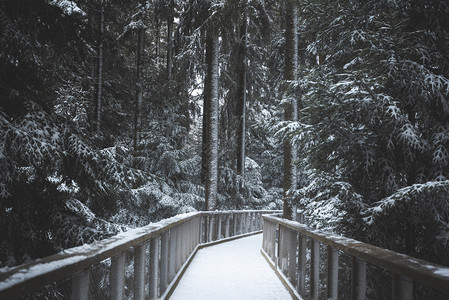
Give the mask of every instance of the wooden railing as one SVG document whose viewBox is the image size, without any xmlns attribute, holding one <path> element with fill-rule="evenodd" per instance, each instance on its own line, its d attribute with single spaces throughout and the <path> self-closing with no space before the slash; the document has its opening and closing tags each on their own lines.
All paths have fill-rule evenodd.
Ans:
<svg viewBox="0 0 449 300">
<path fill-rule="evenodd" d="M 0 299 L 46 298 L 67 299 L 125 299 L 164 299 L 169 296 L 180 277 L 198 249 L 203 246 L 260 231 L 263 227 L 262 214 L 275 212 L 277 211 L 247 210 L 245 211 L 228 211 L 198 212 L 181 215 L 137 229 L 131 230 L 92 244 L 66 250 L 61 253 L 1 272 L 0 273 Z"/>
<path fill-rule="evenodd" d="M 449 299 L 449 268 L 441 266 L 351 239 L 309 228 L 305 225 L 270 215 L 264 215 L 263 244 L 261 251 L 284 282 L 289 288 L 293 298 L 316 299 L 338 299 L 339 295 L 344 299 L 366 299 L 368 294 L 370 299 L 438 299 Z M 367 264 L 372 268 L 382 269 L 383 273 L 390 273 L 390 278 L 383 286 L 378 282 L 367 280 Z M 340 282 L 349 278 L 349 294 L 342 296 L 339 292 L 339 287 L 346 288 Z M 378 290 L 391 290 L 391 295 L 375 296 Z M 339 259 L 344 255 L 349 261 L 343 268 Z M 414 290 L 414 286 L 422 287 L 420 291 L 420 296 Z M 347 276 L 342 276 L 339 284 L 339 273 L 343 273 Z M 327 250 L 320 252 L 320 245 Z M 320 265 L 320 256 L 324 258 Z"/>
</svg>

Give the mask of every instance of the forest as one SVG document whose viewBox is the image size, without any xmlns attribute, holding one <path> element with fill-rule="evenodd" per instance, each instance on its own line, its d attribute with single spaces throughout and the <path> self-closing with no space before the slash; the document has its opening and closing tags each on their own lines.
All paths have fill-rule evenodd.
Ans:
<svg viewBox="0 0 449 300">
<path fill-rule="evenodd" d="M 297 209 L 304 212 L 308 225 L 447 266 L 449 261 L 449 3 L 445 0 L 115 0 L 1 0 L 0 5 L 0 268 L 7 268 L 186 212 L 205 210 L 251 209 L 283 209 L 285 218 L 293 218 Z"/>
</svg>

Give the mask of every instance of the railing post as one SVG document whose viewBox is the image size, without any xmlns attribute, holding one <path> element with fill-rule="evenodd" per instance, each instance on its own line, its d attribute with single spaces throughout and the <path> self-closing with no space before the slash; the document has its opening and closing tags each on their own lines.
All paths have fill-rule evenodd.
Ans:
<svg viewBox="0 0 449 300">
<path fill-rule="evenodd" d="M 202 244 L 206 242 L 207 237 L 206 233 L 207 229 L 207 216 L 202 215 L 200 218 L 199 223 L 200 228 L 199 229 L 199 236 L 198 241 L 199 239 L 199 244 Z"/>
<path fill-rule="evenodd" d="M 366 262 L 358 259 L 356 257 L 352 257 L 352 264 L 351 287 L 351 300 L 357 300 L 366 299 Z"/>
<path fill-rule="evenodd" d="M 222 214 L 220 214 L 218 218 L 218 227 L 217 240 L 220 240 L 221 239 L 222 225 Z"/>
<path fill-rule="evenodd" d="M 255 228 L 256 226 L 255 230 L 257 231 L 261 230 L 260 225 L 260 212 L 256 212 L 255 217 Z"/>
<path fill-rule="evenodd" d="M 189 255 L 195 248 L 197 244 L 197 238 L 199 230 L 198 227 L 198 222 L 196 217 L 193 221 L 192 219 L 192 226 L 190 234 L 191 234 L 191 246 Z"/>
<path fill-rule="evenodd" d="M 176 240 L 177 236 L 176 231 L 177 231 L 177 227 L 173 228 L 172 228 L 168 231 L 170 232 L 169 245 L 169 255 L 168 266 L 169 264 L 168 271 L 168 281 L 167 283 L 169 284 L 175 275 L 176 271 L 175 269 L 176 267 Z"/>
<path fill-rule="evenodd" d="M 272 258 L 271 251 L 272 239 L 271 228 L 271 224 L 268 220 L 265 229 L 264 227 L 264 232 L 266 229 L 266 238 L 267 236 L 266 245 L 266 251 L 270 258 L 271 256 Z"/>
<path fill-rule="evenodd" d="M 320 259 L 319 254 L 320 254 L 319 247 L 320 249 L 319 241 L 312 239 L 311 244 L 311 269 L 310 282 L 310 298 L 314 300 L 318 299 L 319 291 L 319 263 Z"/>
<path fill-rule="evenodd" d="M 259 225 L 259 212 L 255 212 L 254 215 L 254 221 L 255 231 L 259 231 L 260 230 Z"/>
<path fill-rule="evenodd" d="M 190 220 L 185 228 L 183 236 L 186 235 L 186 236 L 184 239 L 184 244 L 185 244 L 183 248 L 185 249 L 183 255 L 183 261 L 185 262 L 192 250 L 193 240 L 194 230 L 194 225 L 193 220 Z"/>
<path fill-rule="evenodd" d="M 196 225 L 195 226 L 195 230 L 198 230 L 198 233 L 195 239 L 195 244 L 194 248 L 200 244 L 201 244 L 201 237 L 203 236 L 202 229 L 202 225 L 203 221 L 201 220 L 204 219 L 200 216 L 201 217 L 197 217 Z"/>
<path fill-rule="evenodd" d="M 239 216 L 240 221 L 239 226 L 240 230 L 239 228 L 239 234 L 243 234 L 244 232 L 243 233 L 244 224 L 243 226 L 244 220 L 244 213 L 240 213 Z"/>
<path fill-rule="evenodd" d="M 142 300 L 145 299 L 145 295 L 144 291 L 145 285 L 144 277 L 145 271 L 145 256 L 146 248 L 145 243 L 143 243 L 135 247 L 134 268 L 134 299 Z"/>
<path fill-rule="evenodd" d="M 210 219 L 210 215 L 205 215 L 207 216 L 204 216 L 204 233 L 203 231 L 204 237 L 204 243 L 210 242 L 209 241 L 209 229 Z"/>
<path fill-rule="evenodd" d="M 283 262 L 284 250 L 284 234 L 282 226 L 279 223 L 278 226 L 278 247 L 277 264 L 280 270 L 284 273 L 284 266 Z"/>
<path fill-rule="evenodd" d="M 327 298 L 333 300 L 337 300 L 338 298 L 338 251 L 334 249 L 330 246 L 328 244 L 327 249 Z"/>
<path fill-rule="evenodd" d="M 186 234 L 187 236 L 185 240 L 186 247 L 185 248 L 183 261 L 186 261 L 193 249 L 193 245 L 194 227 L 194 220 L 190 220 L 187 227 L 186 228 Z"/>
<path fill-rule="evenodd" d="M 230 234 L 230 219 L 231 215 L 228 213 L 226 216 L 226 223 L 225 234 L 225 238 L 229 238 Z"/>
<path fill-rule="evenodd" d="M 89 291 L 90 273 L 90 269 L 89 269 L 82 271 L 72 276 L 72 282 L 71 299 L 74 300 L 88 300 L 89 298 Z"/>
<path fill-rule="evenodd" d="M 184 238 L 184 228 L 185 224 L 183 223 L 176 228 L 176 260 L 175 275 L 181 267 L 182 263 L 182 253 L 184 248 L 181 246 L 183 246 L 182 241 Z"/>
<path fill-rule="evenodd" d="M 298 214 L 298 221 L 300 224 L 304 224 L 305 221 L 304 216 L 304 212 L 303 214 L 302 212 Z"/>
<path fill-rule="evenodd" d="M 295 282 L 296 262 L 297 236 L 296 232 L 289 230 L 289 259 L 288 272 L 288 276 L 292 284 Z"/>
<path fill-rule="evenodd" d="M 232 228 L 233 226 L 232 236 L 236 236 L 237 234 L 237 215 L 236 213 L 232 213 L 232 221 L 233 223 Z"/>
<path fill-rule="evenodd" d="M 298 274 L 297 289 L 301 296 L 305 298 L 305 281 L 306 259 L 306 236 L 302 234 L 299 234 L 298 265 Z"/>
<path fill-rule="evenodd" d="M 168 285 L 168 275 L 169 251 L 169 233 L 170 232 L 166 231 L 162 234 L 161 239 L 161 260 L 160 281 L 160 295 L 162 295 L 165 291 Z"/>
<path fill-rule="evenodd" d="M 288 259 L 290 247 L 289 243 L 290 241 L 289 233 L 289 229 L 285 227 L 280 227 L 280 256 L 280 263 L 281 269 L 284 274 L 288 276 L 288 268 L 289 264 Z"/>
<path fill-rule="evenodd" d="M 275 241 L 277 241 L 277 246 L 274 250 L 278 252 L 275 254 L 276 260 L 276 266 L 282 270 L 281 258 L 280 258 L 282 255 L 282 242 L 281 225 L 279 224 L 275 224 L 275 234 L 276 238 Z"/>
<path fill-rule="evenodd" d="M 111 300 L 122 300 L 124 295 L 123 296 L 125 278 L 124 274 L 125 260 L 125 252 L 111 258 Z"/>
<path fill-rule="evenodd" d="M 149 269 L 149 296 L 150 300 L 153 300 L 158 298 L 158 284 L 159 262 L 159 245 L 160 237 L 156 237 L 150 240 Z"/>
<path fill-rule="evenodd" d="M 274 263 L 275 261 L 276 267 L 277 269 L 278 265 L 277 255 L 279 255 L 279 232 L 279 227 L 277 224 L 273 223 L 271 223 L 272 227 L 273 227 L 272 232 L 273 236 L 272 240 L 273 242 L 271 255 L 273 260 Z M 276 242 L 278 243 L 276 248 Z"/>
<path fill-rule="evenodd" d="M 182 246 L 183 234 L 183 230 L 184 224 L 180 224 L 182 225 L 177 226 L 175 230 L 176 234 L 176 250 L 175 248 L 176 257 L 175 270 L 174 275 L 176 274 L 182 264 L 182 253 L 183 249 Z"/>
<path fill-rule="evenodd" d="M 413 297 L 413 281 L 410 279 L 406 277 L 402 276 L 398 274 L 392 273 L 392 299 L 399 300 L 403 300 L 412 299 Z"/>
<path fill-rule="evenodd" d="M 214 215 L 210 215 L 209 218 L 209 233 L 208 242 L 212 242 L 213 241 L 213 237 L 214 221 Z"/>
<path fill-rule="evenodd" d="M 268 253 L 267 248 L 267 232 L 265 229 L 262 234 L 263 238 L 262 239 L 262 249 L 267 253 Z"/>
<path fill-rule="evenodd" d="M 254 212 L 250 212 L 248 215 L 249 219 L 248 217 L 249 221 L 249 231 L 252 232 L 254 231 L 254 223 L 253 225 Z"/>
<path fill-rule="evenodd" d="M 180 240 L 180 262 L 178 267 L 177 268 L 177 272 L 178 272 L 184 262 L 184 261 L 186 258 L 186 254 L 188 250 L 188 245 L 187 241 L 189 236 L 189 231 L 187 230 L 189 226 L 190 221 L 189 221 L 187 222 L 186 222 L 181 225 Z"/>
</svg>

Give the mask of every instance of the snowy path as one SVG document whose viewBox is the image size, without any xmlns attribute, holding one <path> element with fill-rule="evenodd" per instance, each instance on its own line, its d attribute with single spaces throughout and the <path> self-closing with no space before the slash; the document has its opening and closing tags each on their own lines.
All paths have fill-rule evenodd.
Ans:
<svg viewBox="0 0 449 300">
<path fill-rule="evenodd" d="M 237 299 L 248 300 L 253 299 L 257 300 L 261 299 L 274 300 L 292 299 L 288 292 L 261 254 L 260 250 L 262 243 L 262 234 L 247 237 L 209 247 L 199 250 L 182 278 L 170 299 L 173 300 L 217 300 L 221 299 L 232 300 Z"/>
</svg>

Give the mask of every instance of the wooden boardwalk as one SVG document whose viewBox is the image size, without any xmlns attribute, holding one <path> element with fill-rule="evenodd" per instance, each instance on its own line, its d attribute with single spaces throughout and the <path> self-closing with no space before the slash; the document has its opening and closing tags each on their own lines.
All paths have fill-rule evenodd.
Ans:
<svg viewBox="0 0 449 300">
<path fill-rule="evenodd" d="M 207 300 L 215 300 L 224 299 L 228 300 L 239 299 L 245 300 L 256 299 L 278 300 L 292 299 L 288 292 L 271 268 L 260 252 L 262 241 L 262 234 L 258 234 L 249 237 L 243 238 L 209 247 L 199 250 L 170 298 L 174 300 Z"/>
</svg>

